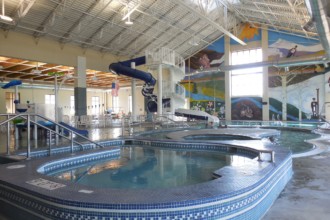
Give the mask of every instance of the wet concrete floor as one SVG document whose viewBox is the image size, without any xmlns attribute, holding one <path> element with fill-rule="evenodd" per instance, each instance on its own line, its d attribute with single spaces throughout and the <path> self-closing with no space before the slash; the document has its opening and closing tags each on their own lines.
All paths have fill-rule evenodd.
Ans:
<svg viewBox="0 0 330 220">
<path fill-rule="evenodd" d="M 310 220 L 314 219 L 321 220 L 330 220 L 330 151 L 318 155 L 300 158 L 293 158 L 293 169 L 294 173 L 292 178 L 273 205 L 263 218 L 263 220 Z"/>
</svg>

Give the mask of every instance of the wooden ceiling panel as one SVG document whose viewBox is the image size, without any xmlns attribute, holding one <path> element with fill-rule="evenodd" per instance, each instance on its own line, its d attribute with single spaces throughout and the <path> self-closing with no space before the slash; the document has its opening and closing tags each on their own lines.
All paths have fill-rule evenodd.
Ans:
<svg viewBox="0 0 330 220">
<path fill-rule="evenodd" d="M 42 84 L 54 85 L 54 77 L 47 74 L 53 72 L 58 72 L 74 76 L 74 67 L 67 66 L 49 63 L 12 58 L 0 56 L 0 75 L 1 79 L 5 82 L 15 79 L 22 80 L 22 82 L 30 83 L 32 79 L 37 86 L 37 81 Z M 116 75 L 110 72 L 105 72 L 96 70 L 86 69 L 86 78 L 87 88 L 110 89 L 114 80 L 118 80 L 121 87 L 130 86 L 132 78 L 122 75 Z M 74 78 L 66 79 L 62 84 L 71 87 L 74 85 Z M 58 83 L 62 82 L 64 76 L 58 76 Z M 141 80 L 137 80 L 137 84 L 141 85 L 145 83 Z M 36 72 L 35 70 L 41 71 L 41 73 Z"/>
</svg>

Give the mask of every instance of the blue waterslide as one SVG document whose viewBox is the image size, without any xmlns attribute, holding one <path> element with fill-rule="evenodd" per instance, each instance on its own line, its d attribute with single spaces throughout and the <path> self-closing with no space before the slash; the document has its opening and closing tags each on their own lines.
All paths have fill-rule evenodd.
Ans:
<svg viewBox="0 0 330 220">
<path fill-rule="evenodd" d="M 125 75 L 131 77 L 139 79 L 144 81 L 148 84 L 153 86 L 156 84 L 156 80 L 152 75 L 151 73 L 145 72 L 140 70 L 134 69 L 131 68 L 131 63 L 134 62 L 136 66 L 142 65 L 146 63 L 145 57 L 140 57 L 121 62 L 115 63 L 110 64 L 109 69 L 117 74 Z"/>
<path fill-rule="evenodd" d="M 156 80 L 152 75 L 151 73 L 146 72 L 139 70 L 131 68 L 131 63 L 134 62 L 136 66 L 142 65 L 146 63 L 145 55 L 144 57 L 140 57 L 125 61 L 110 64 L 109 66 L 109 70 L 114 73 L 120 75 L 125 75 L 134 78 L 142 80 L 145 82 L 145 85 L 143 86 L 142 93 L 148 100 L 147 103 L 147 107 L 150 113 L 151 112 L 156 112 L 157 110 L 157 96 L 153 94 L 154 86 L 156 84 Z"/>
<path fill-rule="evenodd" d="M 22 84 L 22 81 L 20 80 L 13 80 L 2 86 L 3 89 L 11 88 L 9 87 L 20 85 Z"/>
</svg>

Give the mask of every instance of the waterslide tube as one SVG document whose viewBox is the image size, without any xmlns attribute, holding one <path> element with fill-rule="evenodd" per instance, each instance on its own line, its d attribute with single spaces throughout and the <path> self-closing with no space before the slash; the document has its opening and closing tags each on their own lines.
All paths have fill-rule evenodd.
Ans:
<svg viewBox="0 0 330 220">
<path fill-rule="evenodd" d="M 109 69 L 117 74 L 125 75 L 131 77 L 139 79 L 145 81 L 148 85 L 152 85 L 152 86 L 156 84 L 156 79 L 150 73 L 135 69 L 132 69 L 131 67 L 131 63 L 134 62 L 135 62 L 136 67 L 137 66 L 145 64 L 145 57 L 139 57 L 137 58 L 121 62 L 115 63 L 110 64 Z"/>
<path fill-rule="evenodd" d="M 153 94 L 154 86 L 156 84 L 156 80 L 152 75 L 151 73 L 146 72 L 139 70 L 131 68 L 131 63 L 134 62 L 136 66 L 143 65 L 146 61 L 145 57 L 140 57 L 121 62 L 115 63 L 110 64 L 109 67 L 110 71 L 114 72 L 114 73 L 128 76 L 134 78 L 142 80 L 146 83 L 143 87 L 142 92 L 143 96 L 147 97 L 148 99 L 147 105 L 149 112 L 156 112 L 157 110 L 157 96 Z"/>
</svg>

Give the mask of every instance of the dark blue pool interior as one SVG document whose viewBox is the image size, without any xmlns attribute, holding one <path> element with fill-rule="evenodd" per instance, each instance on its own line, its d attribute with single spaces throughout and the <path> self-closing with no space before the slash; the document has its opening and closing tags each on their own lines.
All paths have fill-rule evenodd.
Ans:
<svg viewBox="0 0 330 220">
<path fill-rule="evenodd" d="M 63 170 L 58 170 L 47 174 L 55 177 L 84 185 L 101 188 L 129 188 L 133 189 L 156 188 L 168 188 L 195 184 L 209 181 L 220 176 L 214 174 L 215 171 L 227 166 L 238 164 L 243 165 L 251 159 L 241 156 L 237 152 L 233 152 L 233 154 L 214 151 L 185 150 L 175 149 L 167 149 L 154 147 L 128 146 L 122 146 L 120 156 L 91 163 L 84 164 L 81 166 Z"/>
</svg>

